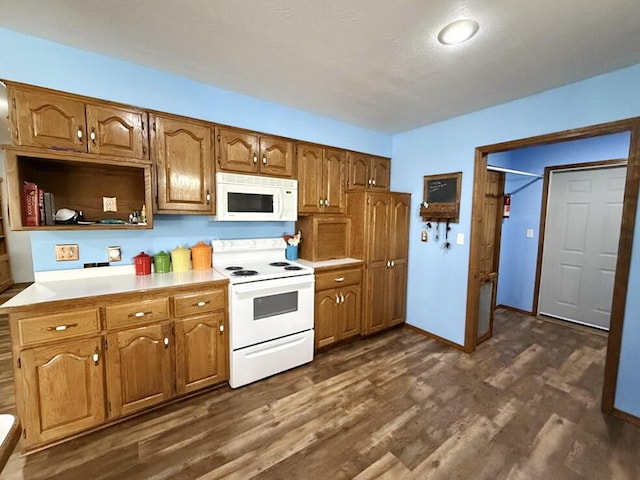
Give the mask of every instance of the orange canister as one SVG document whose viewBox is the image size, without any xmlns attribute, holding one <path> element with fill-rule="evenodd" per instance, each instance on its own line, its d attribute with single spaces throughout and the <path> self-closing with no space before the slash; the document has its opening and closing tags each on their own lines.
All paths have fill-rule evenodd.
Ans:
<svg viewBox="0 0 640 480">
<path fill-rule="evenodd" d="M 171 259 L 172 267 L 174 272 L 184 272 L 189 270 L 190 264 L 190 249 L 186 248 L 180 245 L 173 250 L 171 250 Z"/>
<path fill-rule="evenodd" d="M 151 274 L 151 263 L 152 257 L 143 252 L 142 252 L 134 257 L 133 258 L 135 266 L 135 271 L 136 275 L 146 275 Z"/>
<path fill-rule="evenodd" d="M 192 262 L 194 270 L 207 270 L 211 268 L 212 260 L 212 247 L 208 245 L 202 241 L 191 248 Z"/>
</svg>

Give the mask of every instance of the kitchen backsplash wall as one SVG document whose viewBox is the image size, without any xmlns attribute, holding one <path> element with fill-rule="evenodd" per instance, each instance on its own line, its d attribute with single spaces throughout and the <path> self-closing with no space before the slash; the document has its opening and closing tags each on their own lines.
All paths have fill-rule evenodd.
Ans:
<svg viewBox="0 0 640 480">
<path fill-rule="evenodd" d="M 84 263 L 107 262 L 108 246 L 121 246 L 122 260 L 110 265 L 122 265 L 133 264 L 133 257 L 143 251 L 152 255 L 162 250 L 168 251 L 179 245 L 190 247 L 201 241 L 209 242 L 214 239 L 247 238 L 262 238 L 277 237 L 285 233 L 292 233 L 295 226 L 294 222 L 227 222 L 209 221 L 207 216 L 187 215 L 154 215 L 154 226 L 152 230 L 105 230 L 31 232 L 31 243 L 33 254 L 33 266 L 35 272 L 83 268 Z M 54 245 L 70 243 L 79 245 L 79 261 L 71 261 L 55 262 Z"/>
</svg>

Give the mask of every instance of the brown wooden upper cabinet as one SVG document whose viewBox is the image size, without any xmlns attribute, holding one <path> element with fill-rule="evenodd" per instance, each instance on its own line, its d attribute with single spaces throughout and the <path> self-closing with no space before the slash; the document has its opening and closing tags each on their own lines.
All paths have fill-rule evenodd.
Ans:
<svg viewBox="0 0 640 480">
<path fill-rule="evenodd" d="M 217 127 L 216 131 L 218 167 L 220 171 L 239 173 L 270 175 L 284 177 L 293 177 L 294 151 L 293 142 L 280 138 L 260 135 L 256 133 L 232 128 Z"/>
<path fill-rule="evenodd" d="M 164 213 L 213 213 L 215 208 L 213 185 L 212 142 L 212 127 L 207 123 L 180 117 L 166 115 L 150 114 L 150 120 L 152 127 L 151 141 L 152 155 L 156 169 L 156 185 L 157 211 Z"/>
<path fill-rule="evenodd" d="M 346 154 L 344 150 L 325 148 L 315 145 L 298 143 L 297 148 L 298 188 L 298 213 L 344 213 L 346 200 L 345 195 L 345 176 Z"/>
<path fill-rule="evenodd" d="M 353 152 L 348 152 L 347 156 L 348 162 L 348 190 L 356 190 L 365 189 L 383 191 L 388 191 L 390 187 L 390 159 Z"/>
<path fill-rule="evenodd" d="M 17 145 L 113 156 L 145 160 L 149 160 L 147 124 L 147 114 L 145 110 L 94 101 L 90 103 L 83 98 L 32 87 L 18 87 L 9 85 L 9 95 L 12 111 L 11 119 L 12 141 Z"/>
</svg>

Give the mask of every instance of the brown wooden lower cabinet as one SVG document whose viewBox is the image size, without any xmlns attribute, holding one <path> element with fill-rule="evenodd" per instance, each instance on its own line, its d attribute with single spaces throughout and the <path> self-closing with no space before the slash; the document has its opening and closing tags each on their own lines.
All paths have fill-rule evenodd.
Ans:
<svg viewBox="0 0 640 480">
<path fill-rule="evenodd" d="M 315 317 L 315 344 L 316 348 L 326 347 L 340 341 L 360 335 L 361 319 L 361 304 L 362 300 L 361 289 L 362 272 L 360 267 L 352 268 L 331 270 L 327 272 L 323 271 L 316 272 Z"/>
<path fill-rule="evenodd" d="M 226 325 L 224 312 L 216 312 L 209 314 L 192 318 L 175 320 L 176 384 L 177 393 L 182 394 L 194 391 L 204 387 L 218 383 L 228 378 L 228 351 L 226 347 Z"/>
<path fill-rule="evenodd" d="M 107 373 L 108 409 L 110 418 L 115 418 L 135 412 L 167 400 L 172 397 L 172 377 L 167 373 L 171 371 L 171 350 L 173 342 L 169 321 L 114 333 L 107 336 Z"/>
<path fill-rule="evenodd" d="M 9 313 L 16 389 L 16 404 L 24 429 L 23 450 L 31 451 L 159 404 L 181 395 L 223 382 L 228 379 L 228 351 L 226 282 L 212 282 L 199 287 L 168 289 L 142 295 L 133 293 L 105 296 L 93 301 L 89 298 L 76 302 L 62 301 Z"/>
<path fill-rule="evenodd" d="M 24 441 L 26 447 L 58 439 L 100 425 L 105 419 L 103 354 L 100 336 L 86 339 L 68 341 L 58 344 L 27 349 L 21 352 L 20 360 L 23 383 L 17 393 L 16 403 L 22 412 L 20 416 L 26 435 Z"/>
</svg>

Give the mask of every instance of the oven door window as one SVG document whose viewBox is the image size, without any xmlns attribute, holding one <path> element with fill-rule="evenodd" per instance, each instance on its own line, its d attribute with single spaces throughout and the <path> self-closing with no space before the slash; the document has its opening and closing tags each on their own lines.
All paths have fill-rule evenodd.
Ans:
<svg viewBox="0 0 640 480">
<path fill-rule="evenodd" d="M 227 196 L 228 210 L 229 212 L 238 213 L 274 213 L 274 195 L 270 194 L 239 193 L 237 192 L 228 192 Z"/>
<path fill-rule="evenodd" d="M 258 320 L 298 311 L 298 291 L 294 291 L 273 295 L 257 297 L 253 299 L 254 307 L 254 320 Z"/>
</svg>

